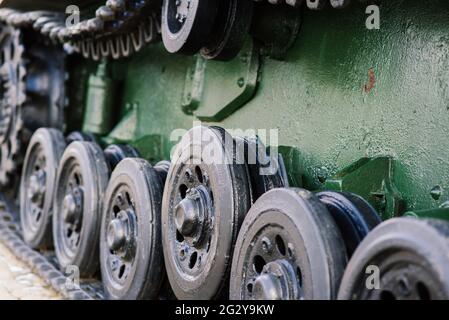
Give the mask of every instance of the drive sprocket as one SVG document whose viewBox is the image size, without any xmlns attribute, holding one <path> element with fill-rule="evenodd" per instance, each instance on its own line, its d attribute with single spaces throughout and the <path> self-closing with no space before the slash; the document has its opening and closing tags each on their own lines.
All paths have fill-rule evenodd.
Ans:
<svg viewBox="0 0 449 320">
<path fill-rule="evenodd" d="M 26 87 L 25 79 L 26 73 L 25 62 L 23 58 L 24 50 L 21 31 L 5 25 L 0 25 L 0 95 L 0 188 L 7 186 L 13 181 L 12 176 L 16 171 L 20 160 L 18 159 L 21 143 L 21 131 L 23 126 L 22 111 L 22 106 L 26 100 L 25 85 Z"/>
</svg>

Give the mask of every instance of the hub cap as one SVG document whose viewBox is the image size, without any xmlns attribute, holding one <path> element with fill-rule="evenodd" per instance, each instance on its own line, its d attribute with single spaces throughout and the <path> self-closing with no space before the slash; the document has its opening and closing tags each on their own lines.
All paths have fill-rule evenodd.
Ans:
<svg viewBox="0 0 449 320">
<path fill-rule="evenodd" d="M 24 217 L 27 221 L 27 227 L 32 230 L 36 230 L 39 226 L 42 215 L 44 208 L 44 202 L 46 191 L 46 161 L 45 157 L 42 153 L 43 151 L 41 147 L 38 147 L 34 156 L 31 160 L 34 164 L 32 170 L 29 174 L 28 179 L 25 180 L 27 184 L 28 188 L 28 200 L 25 206 L 25 211 L 30 213 Z"/>
<path fill-rule="evenodd" d="M 380 290 L 366 290 L 363 295 L 363 299 L 388 300 L 422 300 L 441 299 L 439 292 L 439 285 L 438 281 L 428 269 L 418 256 L 408 253 L 403 252 L 395 255 L 382 262 L 380 266 L 381 273 Z"/>
<path fill-rule="evenodd" d="M 190 8 L 191 4 L 191 0 L 175 0 L 176 10 L 176 18 L 178 22 L 182 24 L 186 19 L 189 13 Z"/>
<path fill-rule="evenodd" d="M 178 192 L 178 203 L 175 207 L 173 228 L 175 228 L 177 253 L 176 260 L 181 269 L 187 274 L 198 274 L 204 266 L 202 262 L 208 260 L 210 243 L 214 234 L 214 227 L 212 223 L 213 217 L 213 198 L 212 191 L 209 184 L 209 179 L 204 167 L 194 166 L 186 169 Z"/>
<path fill-rule="evenodd" d="M 296 287 L 296 284 L 300 282 L 295 272 L 295 266 L 285 259 L 281 259 L 269 263 L 264 266 L 260 275 L 255 278 L 252 289 L 253 295 L 256 300 L 288 300 L 297 298 L 295 290 L 290 290 Z"/>
<path fill-rule="evenodd" d="M 45 194 L 46 176 L 44 169 L 40 169 L 30 176 L 29 185 L 29 196 L 32 202 L 38 204 L 42 204 L 43 199 Z"/>
<path fill-rule="evenodd" d="M 107 236 L 107 240 L 108 246 L 111 251 L 117 251 L 123 248 L 125 244 L 127 237 L 127 222 L 119 218 L 114 218 L 108 226 Z M 126 214 L 125 212 L 121 211 L 120 214 L 122 216 Z"/>
<path fill-rule="evenodd" d="M 137 218 L 135 206 L 130 191 L 126 188 L 122 186 L 116 194 L 113 201 L 112 211 L 108 213 L 107 223 L 106 238 L 107 245 L 109 249 L 109 253 L 107 259 L 110 270 L 114 280 L 118 283 L 123 283 L 129 275 L 136 258 L 135 255 L 137 248 Z"/>
<path fill-rule="evenodd" d="M 252 241 L 253 246 L 251 251 L 248 254 L 248 259 L 245 264 L 246 273 L 244 277 L 246 279 L 245 288 L 245 299 L 266 300 L 291 300 L 304 298 L 301 287 L 302 280 L 300 267 L 297 263 L 296 250 L 292 242 L 289 241 L 289 236 L 281 226 L 269 225 Z"/>
<path fill-rule="evenodd" d="M 62 208 L 62 216 L 65 230 L 63 240 L 68 249 L 74 252 L 77 248 L 79 244 L 83 217 L 84 203 L 83 178 L 78 170 L 74 170 L 71 174 L 63 201 Z"/>
</svg>

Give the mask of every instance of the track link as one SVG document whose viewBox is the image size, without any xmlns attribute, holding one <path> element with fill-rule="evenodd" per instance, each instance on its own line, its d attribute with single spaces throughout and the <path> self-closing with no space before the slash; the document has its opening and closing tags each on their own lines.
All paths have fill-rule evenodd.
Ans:
<svg viewBox="0 0 449 320">
<path fill-rule="evenodd" d="M 74 300 L 100 300 L 104 299 L 102 283 L 96 279 L 80 279 L 79 286 L 73 285 L 72 279 L 59 270 L 53 251 L 38 252 L 32 249 L 23 241 L 20 226 L 17 222 L 17 214 L 3 198 L 0 202 L 0 240 L 16 257 L 24 262 L 57 292 L 62 295 L 65 299 Z"/>
</svg>

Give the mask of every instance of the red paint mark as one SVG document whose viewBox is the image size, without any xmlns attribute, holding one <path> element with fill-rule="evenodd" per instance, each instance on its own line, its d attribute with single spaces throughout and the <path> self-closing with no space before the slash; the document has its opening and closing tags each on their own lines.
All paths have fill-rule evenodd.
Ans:
<svg viewBox="0 0 449 320">
<path fill-rule="evenodd" d="M 367 84 L 364 85 L 364 90 L 366 93 L 370 93 L 375 86 L 376 80 L 376 79 L 373 67 L 368 70 L 368 75 L 369 79 Z"/>
</svg>

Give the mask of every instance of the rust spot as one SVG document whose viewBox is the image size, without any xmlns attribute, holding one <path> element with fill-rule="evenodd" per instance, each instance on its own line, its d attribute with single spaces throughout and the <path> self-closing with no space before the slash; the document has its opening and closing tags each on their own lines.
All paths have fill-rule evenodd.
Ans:
<svg viewBox="0 0 449 320">
<path fill-rule="evenodd" d="M 373 67 L 368 70 L 368 79 L 369 77 L 368 84 L 367 82 L 364 86 L 364 90 L 366 93 L 370 93 L 375 86 L 376 80 L 376 79 Z"/>
</svg>

